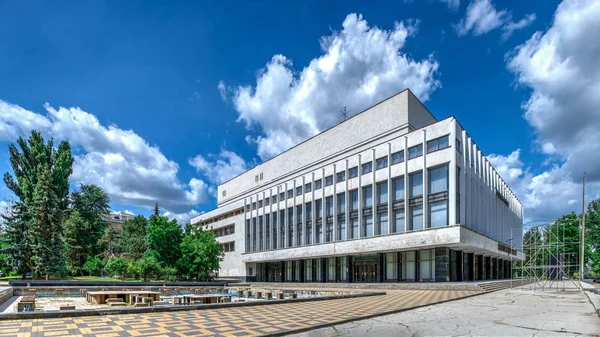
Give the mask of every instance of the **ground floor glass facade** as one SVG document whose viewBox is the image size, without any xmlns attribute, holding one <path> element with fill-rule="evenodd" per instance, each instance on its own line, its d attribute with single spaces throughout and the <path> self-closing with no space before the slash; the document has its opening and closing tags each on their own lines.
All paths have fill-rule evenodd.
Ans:
<svg viewBox="0 0 600 337">
<path fill-rule="evenodd" d="M 496 258 L 454 250 L 444 247 L 437 248 L 396 252 L 377 253 L 362 255 L 354 255 L 320 258 L 300 259 L 259 263 L 256 264 L 256 282 L 318 282 L 322 283 L 333 282 L 371 283 L 386 282 L 437 282 L 491 280 L 510 278 L 510 263 L 509 259 Z"/>
</svg>

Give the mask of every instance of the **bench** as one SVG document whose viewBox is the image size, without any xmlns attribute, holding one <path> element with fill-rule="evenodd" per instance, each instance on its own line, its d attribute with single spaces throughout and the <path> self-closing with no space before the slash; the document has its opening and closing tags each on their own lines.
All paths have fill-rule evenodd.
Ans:
<svg viewBox="0 0 600 337">
<path fill-rule="evenodd" d="M 138 303 L 140 302 L 136 303 L 135 302 L 134 307 L 147 307 L 151 305 L 148 303 Z"/>
<path fill-rule="evenodd" d="M 108 306 L 111 307 L 116 307 L 125 306 L 128 304 L 124 302 L 107 302 Z"/>
<path fill-rule="evenodd" d="M 64 306 L 60 306 L 59 309 L 62 310 L 76 310 L 76 307 L 73 305 L 66 305 Z"/>
</svg>

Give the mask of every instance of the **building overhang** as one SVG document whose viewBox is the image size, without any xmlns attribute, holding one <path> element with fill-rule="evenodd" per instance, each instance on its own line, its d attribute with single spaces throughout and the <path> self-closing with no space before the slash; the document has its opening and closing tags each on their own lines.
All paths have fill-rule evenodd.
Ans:
<svg viewBox="0 0 600 337">
<path fill-rule="evenodd" d="M 461 225 L 444 227 L 412 232 L 391 234 L 363 239 L 349 240 L 267 251 L 242 254 L 242 262 L 248 263 L 301 259 L 352 255 L 361 255 L 375 253 L 429 249 L 437 247 L 445 247 L 486 256 L 520 261 L 524 260 L 524 254 L 519 251 L 513 250 L 511 255 L 504 244 L 490 238 Z"/>
</svg>

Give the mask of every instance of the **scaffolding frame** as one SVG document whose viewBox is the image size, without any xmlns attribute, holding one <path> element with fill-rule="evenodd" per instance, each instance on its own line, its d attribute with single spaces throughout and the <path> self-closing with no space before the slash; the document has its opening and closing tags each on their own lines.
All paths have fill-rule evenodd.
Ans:
<svg viewBox="0 0 600 337">
<path fill-rule="evenodd" d="M 583 290 L 577 279 L 573 277 L 574 273 L 579 271 L 579 251 L 580 241 L 572 242 L 567 241 L 565 235 L 565 223 L 554 221 L 534 221 L 524 226 L 532 235 L 524 236 L 521 247 L 513 247 L 522 251 L 525 255 L 525 261 L 514 261 L 512 265 L 513 271 L 510 278 L 518 277 L 531 280 L 528 284 L 521 283 L 521 289 L 536 291 L 579 291 Z"/>
</svg>

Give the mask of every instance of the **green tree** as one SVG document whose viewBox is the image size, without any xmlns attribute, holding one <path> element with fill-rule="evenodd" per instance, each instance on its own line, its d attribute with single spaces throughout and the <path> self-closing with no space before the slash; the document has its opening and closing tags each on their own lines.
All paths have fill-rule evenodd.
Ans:
<svg viewBox="0 0 600 337">
<path fill-rule="evenodd" d="M 115 229 L 110 226 L 107 226 L 102 237 L 99 242 L 102 248 L 102 253 L 107 260 L 112 257 L 119 256 L 122 252 L 122 248 L 121 244 L 120 235 Z"/>
<path fill-rule="evenodd" d="M 145 254 L 147 250 L 146 238 L 147 234 L 147 228 L 148 222 L 144 216 L 139 215 L 125 222 L 122 230 L 120 239 L 124 252 L 129 259 L 136 260 L 140 259 Z"/>
<path fill-rule="evenodd" d="M 10 205 L 6 215 L 2 215 L 3 225 L 3 229 L 5 233 L 4 240 L 3 252 L 11 256 L 13 264 L 13 270 L 21 274 L 24 280 L 27 271 L 30 270 L 31 263 L 28 229 L 25 219 L 25 205 L 21 202 L 15 202 Z"/>
<path fill-rule="evenodd" d="M 127 266 L 128 268 L 127 261 L 122 257 L 116 257 L 108 260 L 105 267 L 105 272 L 111 276 L 116 276 L 120 278 L 122 278 L 124 273 L 127 271 Z"/>
<path fill-rule="evenodd" d="M 72 193 L 71 198 L 72 208 L 78 212 L 85 223 L 85 235 L 76 238 L 79 245 L 85 248 L 80 258 L 82 262 L 86 255 L 98 255 L 102 252 L 102 248 L 99 242 L 103 235 L 108 224 L 102 216 L 110 212 L 109 206 L 110 198 L 103 189 L 98 186 L 89 184 L 82 184 L 79 190 Z"/>
<path fill-rule="evenodd" d="M 150 219 L 148 225 L 148 248 L 156 253 L 156 256 L 160 262 L 167 266 L 174 267 L 179 259 L 180 257 L 180 245 L 183 239 L 183 234 L 181 228 L 175 219 L 169 221 L 167 217 L 153 214 Z M 157 207 L 154 213 L 158 213 Z"/>
<path fill-rule="evenodd" d="M 178 264 L 182 274 L 186 274 L 196 279 L 203 280 L 209 280 L 211 271 L 218 270 L 220 258 L 222 254 L 222 249 L 220 245 L 215 239 L 215 237 L 211 231 L 200 229 L 191 230 L 190 234 L 185 236 L 181 244 L 181 257 Z"/>
<path fill-rule="evenodd" d="M 600 199 L 596 199 L 588 204 L 588 209 L 586 215 L 586 244 L 590 252 L 589 259 L 589 267 L 591 274 L 595 277 L 600 277 Z"/>
<path fill-rule="evenodd" d="M 103 260 L 96 256 L 91 256 L 89 257 L 88 257 L 82 268 L 91 276 L 100 276 L 100 273 L 105 264 Z"/>
<path fill-rule="evenodd" d="M 135 279 L 139 279 L 141 274 L 140 269 L 137 263 L 133 260 L 129 260 L 127 264 L 127 272 L 129 275 Z"/>
<path fill-rule="evenodd" d="M 580 248 L 581 216 L 573 212 L 568 214 L 564 215 L 547 228 L 544 237 L 550 248 L 550 252 L 554 254 L 565 254 L 562 258 L 564 264 L 573 267 L 567 267 L 565 271 L 567 275 L 572 276 L 578 271 L 575 265 L 579 264 Z M 584 252 L 585 250 L 586 261 L 590 254 L 589 248 L 585 247 Z"/>
<path fill-rule="evenodd" d="M 150 276 L 155 276 L 160 274 L 162 270 L 161 265 L 154 255 L 150 254 L 147 254 L 136 262 L 137 266 L 139 270 L 139 273 L 143 280 L 146 281 L 148 280 Z"/>
<path fill-rule="evenodd" d="M 33 130 L 27 141 L 20 137 L 17 141 L 20 151 L 14 143 L 9 145 L 10 162 L 13 174 L 5 173 L 4 178 L 5 185 L 18 197 L 18 221 L 12 224 L 20 226 L 20 232 L 27 237 L 18 244 L 26 247 L 18 247 L 11 238 L 10 250 L 15 260 L 24 267 L 30 268 L 39 275 L 59 274 L 64 273 L 65 269 L 63 254 L 62 223 L 65 218 L 68 205 L 69 185 L 69 178 L 72 171 L 73 158 L 71 152 L 69 142 L 62 141 L 56 149 L 51 138 L 46 144 L 43 138 L 39 132 Z M 26 257 L 21 248 L 26 248 L 29 252 Z M 21 272 L 25 273 L 25 269 L 21 268 Z"/>
<path fill-rule="evenodd" d="M 28 232 L 30 236 L 29 240 L 31 244 L 32 266 L 37 275 L 45 275 L 47 280 L 50 275 L 65 275 L 66 271 L 62 225 L 63 216 L 60 207 L 60 201 L 53 191 L 50 172 L 46 167 L 41 174 L 36 184 L 30 210 L 31 218 L 30 229 Z"/>
<path fill-rule="evenodd" d="M 89 255 L 87 252 L 88 250 L 83 239 L 82 238 L 86 236 L 87 228 L 85 221 L 81 218 L 80 214 L 77 210 L 73 210 L 67 219 L 64 224 L 66 251 L 67 267 L 70 273 L 74 275 L 83 273 L 82 265 L 85 261 L 85 257 Z"/>
</svg>

